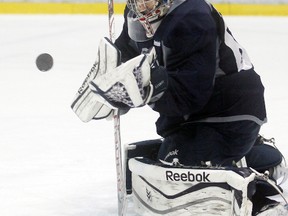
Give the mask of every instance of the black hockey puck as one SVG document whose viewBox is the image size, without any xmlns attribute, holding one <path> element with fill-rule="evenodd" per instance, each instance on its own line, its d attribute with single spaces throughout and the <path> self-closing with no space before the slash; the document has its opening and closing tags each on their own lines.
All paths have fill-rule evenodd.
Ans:
<svg viewBox="0 0 288 216">
<path fill-rule="evenodd" d="M 47 53 L 43 53 L 39 55 L 36 59 L 36 65 L 39 70 L 43 72 L 45 72 L 51 69 L 53 65 L 53 59 L 51 55 Z"/>
</svg>

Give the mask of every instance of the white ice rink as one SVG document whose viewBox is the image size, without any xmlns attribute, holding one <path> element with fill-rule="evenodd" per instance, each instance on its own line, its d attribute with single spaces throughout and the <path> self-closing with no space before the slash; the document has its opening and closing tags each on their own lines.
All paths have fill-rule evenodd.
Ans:
<svg viewBox="0 0 288 216">
<path fill-rule="evenodd" d="M 32 16 L 0 15 L 0 182 L 0 216 L 115 216 L 117 211 L 116 184 L 116 175 L 114 157 L 113 123 L 105 120 L 82 123 L 70 109 L 70 104 L 76 92 L 96 58 L 98 43 L 101 37 L 108 36 L 108 16 L 76 15 Z M 251 58 L 257 71 L 261 76 L 266 89 L 266 99 L 269 122 L 262 128 L 261 133 L 268 138 L 274 137 L 280 150 L 288 157 L 288 84 L 288 54 L 288 17 L 226 17 L 227 22 L 237 41 L 245 47 Z M 155 131 L 154 122 L 158 115 L 147 107 L 134 110 L 121 118 L 122 142 L 126 143 L 158 137 Z M 47 72 L 38 71 L 35 64 L 36 57 L 42 52 L 48 52 L 53 56 L 55 62 L 53 68 Z M 120 32 L 122 25 L 122 16 L 116 16 L 116 33 Z"/>
</svg>

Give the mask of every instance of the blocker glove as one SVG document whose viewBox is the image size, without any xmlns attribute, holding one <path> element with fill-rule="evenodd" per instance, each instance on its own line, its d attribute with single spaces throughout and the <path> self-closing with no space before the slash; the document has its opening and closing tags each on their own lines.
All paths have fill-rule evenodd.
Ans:
<svg viewBox="0 0 288 216">
<path fill-rule="evenodd" d="M 167 87 L 168 81 L 166 70 L 158 65 L 155 59 L 155 50 L 153 47 L 148 53 L 142 54 L 124 63 L 113 70 L 104 74 L 98 76 L 89 83 L 90 88 L 95 94 L 99 94 L 106 101 L 110 103 L 111 107 L 120 108 L 131 108 L 143 106 L 150 102 L 155 102 L 163 93 Z"/>
</svg>

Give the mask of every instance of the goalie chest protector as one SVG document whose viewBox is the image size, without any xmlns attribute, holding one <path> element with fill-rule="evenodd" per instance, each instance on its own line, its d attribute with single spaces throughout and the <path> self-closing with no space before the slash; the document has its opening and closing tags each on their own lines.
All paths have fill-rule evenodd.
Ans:
<svg viewBox="0 0 288 216">
<path fill-rule="evenodd" d="M 255 174 L 251 172 L 248 168 L 225 168 L 221 167 L 213 168 L 199 168 L 191 167 L 179 168 L 156 164 L 155 161 L 143 157 L 141 158 L 133 158 L 129 160 L 129 168 L 132 173 L 132 193 L 135 209 L 138 214 L 142 216 L 154 216 L 158 215 L 175 216 L 185 216 L 198 215 L 213 216 L 217 215 L 228 216 L 247 216 L 252 214 L 252 205 L 251 198 L 255 190 Z"/>
</svg>

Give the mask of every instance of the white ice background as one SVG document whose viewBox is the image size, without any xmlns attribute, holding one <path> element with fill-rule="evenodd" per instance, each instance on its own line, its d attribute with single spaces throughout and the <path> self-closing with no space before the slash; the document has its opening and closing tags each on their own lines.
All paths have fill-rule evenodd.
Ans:
<svg viewBox="0 0 288 216">
<path fill-rule="evenodd" d="M 108 16 L 80 15 L 40 15 L 0 15 L 0 216 L 110 216 L 117 214 L 116 177 L 114 151 L 113 122 L 104 120 L 82 123 L 70 109 L 70 105 L 75 94 L 96 58 L 98 43 L 101 37 L 108 36 Z M 268 138 L 275 137 L 277 145 L 284 155 L 288 157 L 287 139 L 288 119 L 288 96 L 287 92 L 288 72 L 288 61 L 287 57 L 288 47 L 288 17 L 240 17 L 226 17 L 226 20 L 238 42 L 244 46 L 248 52 L 257 71 L 261 76 L 266 89 L 266 98 L 268 117 L 269 122 L 262 128 L 261 134 Z M 121 118 L 121 131 L 123 144 L 157 137 L 154 123 L 158 115 L 148 107 L 133 110 Z M 54 66 L 49 72 L 40 72 L 36 67 L 35 62 L 37 55 L 45 52 L 50 53 L 54 59 Z M 120 33 L 123 21 L 122 16 L 116 16 L 116 33 Z"/>
</svg>

